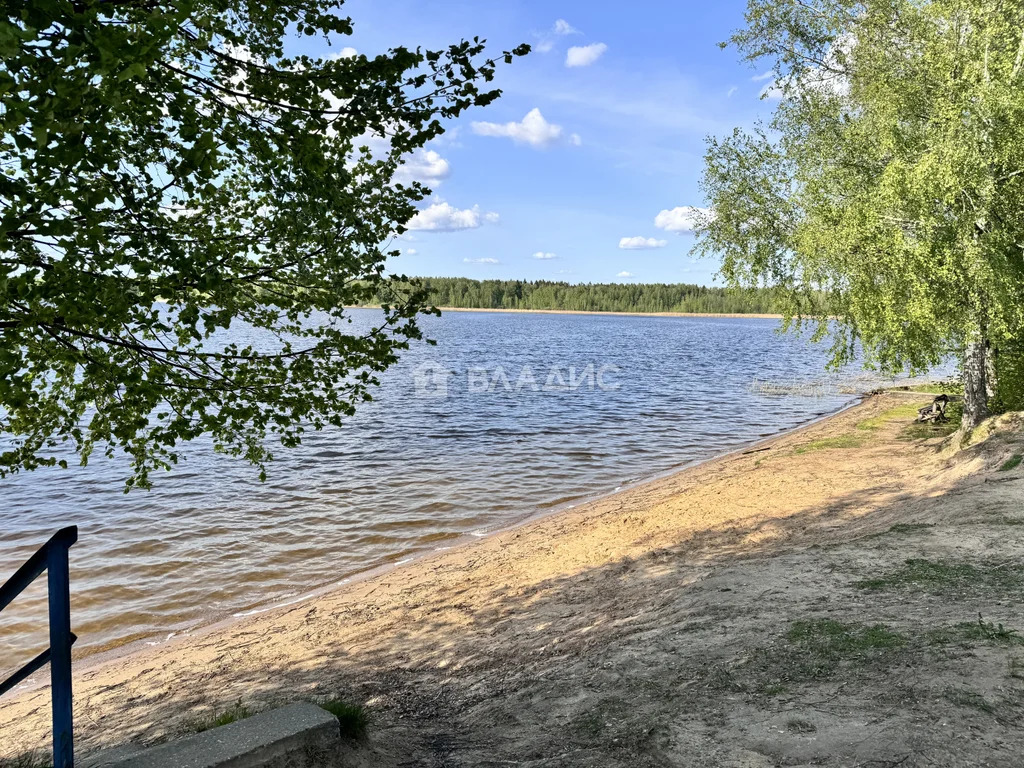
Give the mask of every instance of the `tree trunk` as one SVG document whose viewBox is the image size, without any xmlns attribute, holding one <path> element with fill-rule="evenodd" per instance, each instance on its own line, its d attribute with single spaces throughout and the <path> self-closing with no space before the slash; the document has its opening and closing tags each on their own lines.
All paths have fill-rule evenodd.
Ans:
<svg viewBox="0 0 1024 768">
<path fill-rule="evenodd" d="M 965 352 L 963 367 L 964 401 L 963 405 L 962 428 L 966 430 L 974 428 L 988 416 L 987 369 L 986 341 L 978 337 L 968 343 Z"/>
<path fill-rule="evenodd" d="M 992 346 L 991 342 L 986 342 L 985 349 L 986 355 L 985 364 L 986 386 L 986 393 L 990 403 L 996 398 L 998 386 L 998 379 L 997 375 L 996 362 L 998 355 L 998 349 Z"/>
</svg>

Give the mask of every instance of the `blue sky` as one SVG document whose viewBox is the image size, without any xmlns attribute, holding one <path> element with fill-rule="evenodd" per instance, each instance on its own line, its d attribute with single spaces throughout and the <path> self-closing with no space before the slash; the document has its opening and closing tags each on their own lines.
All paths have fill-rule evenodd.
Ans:
<svg viewBox="0 0 1024 768">
<path fill-rule="evenodd" d="M 349 0 L 343 10 L 353 18 L 356 33 L 333 48 L 308 52 L 337 52 L 343 44 L 369 56 L 396 45 L 440 47 L 465 37 L 483 36 L 495 53 L 527 41 L 535 52 L 502 69 L 497 82 L 505 95 L 487 109 L 475 110 L 450 125 L 448 133 L 415 161 L 421 175 L 435 189 L 430 209 L 412 223 L 419 228 L 397 244 L 404 252 L 391 268 L 412 275 L 565 280 L 571 282 L 686 282 L 712 284 L 716 262 L 692 258 L 693 235 L 685 232 L 687 213 L 673 209 L 704 204 L 698 187 L 706 135 L 722 135 L 769 113 L 774 104 L 759 97 L 769 80 L 739 61 L 735 49 L 722 50 L 716 45 L 742 24 L 745 0 L 704 3 L 650 0 L 630 4 L 531 0 Z"/>
</svg>

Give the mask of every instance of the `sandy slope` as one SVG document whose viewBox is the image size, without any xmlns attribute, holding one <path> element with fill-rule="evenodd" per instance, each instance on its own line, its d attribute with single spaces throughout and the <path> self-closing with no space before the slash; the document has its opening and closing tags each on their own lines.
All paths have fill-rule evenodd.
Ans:
<svg viewBox="0 0 1024 768">
<path fill-rule="evenodd" d="M 886 395 L 750 453 L 733 455 L 418 562 L 337 592 L 139 654 L 78 670 L 76 704 L 81 748 L 165 738 L 199 713 L 221 710 L 239 698 L 254 707 L 336 694 L 367 704 L 373 717 L 369 742 L 353 747 L 341 764 L 375 766 L 530 766 L 1015 765 L 1024 747 L 1024 651 L 1012 634 L 969 630 L 980 611 L 989 620 L 1024 629 L 1023 589 L 1006 574 L 1021 573 L 1024 470 L 995 471 L 1024 441 L 1024 433 L 1008 429 L 966 452 L 938 451 L 939 440 L 900 440 L 905 420 L 871 419 L 908 400 Z M 40 690 L 0 705 L 0 754 L 10 755 L 45 742 L 48 699 Z M 857 581 L 897 572 L 907 558 L 959 567 L 963 583 L 899 583 L 870 591 Z M 863 632 L 877 624 L 888 647 Z"/>
</svg>

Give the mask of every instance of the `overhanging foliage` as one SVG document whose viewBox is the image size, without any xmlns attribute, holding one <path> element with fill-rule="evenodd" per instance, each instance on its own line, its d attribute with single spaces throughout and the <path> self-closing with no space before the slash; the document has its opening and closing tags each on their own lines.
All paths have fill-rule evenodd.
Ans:
<svg viewBox="0 0 1024 768">
<path fill-rule="evenodd" d="M 230 3 L 219 0 L 27 0 L 7 3 L 0 24 L 0 164 L 0 428 L 7 447 L 0 456 L 0 474 L 58 462 L 56 447 L 67 440 L 84 463 L 95 449 L 130 454 L 133 470 L 127 486 L 148 484 L 150 470 L 178 462 L 181 443 L 208 434 L 220 450 L 243 456 L 263 469 L 273 442 L 293 447 L 306 428 L 338 423 L 369 395 L 378 374 L 419 331 L 414 318 L 426 305 L 416 291 L 385 307 L 379 326 L 363 336 L 348 332 L 342 306 L 389 293 L 390 278 L 383 271 L 388 245 L 428 191 L 418 183 L 395 180 L 403 158 L 443 132 L 442 120 L 494 101 L 500 91 L 480 87 L 493 79 L 496 65 L 478 39 L 437 51 L 397 49 L 371 59 L 362 55 L 316 59 L 286 51 L 290 35 L 320 35 L 335 44 L 353 29 L 338 0 Z M 506 62 L 529 51 L 524 45 L 497 58 Z M 252 342 L 225 342 L 229 327 Z"/>
</svg>

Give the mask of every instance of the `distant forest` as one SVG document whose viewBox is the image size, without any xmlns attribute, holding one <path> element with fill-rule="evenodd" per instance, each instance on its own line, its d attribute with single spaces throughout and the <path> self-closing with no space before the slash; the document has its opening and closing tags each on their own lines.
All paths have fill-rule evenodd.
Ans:
<svg viewBox="0 0 1024 768">
<path fill-rule="evenodd" d="M 439 307 L 490 309 L 554 310 L 610 312 L 659 312 L 765 314 L 776 312 L 772 291 L 757 289 L 737 290 L 685 284 L 571 284 L 563 282 L 508 280 L 489 280 L 479 281 L 466 278 L 416 278 L 427 292 L 430 302 Z"/>
</svg>

